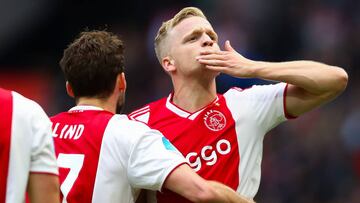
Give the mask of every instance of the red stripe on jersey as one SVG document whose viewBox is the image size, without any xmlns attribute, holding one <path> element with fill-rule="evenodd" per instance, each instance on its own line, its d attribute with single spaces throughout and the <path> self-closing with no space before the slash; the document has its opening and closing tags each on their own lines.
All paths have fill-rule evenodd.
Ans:
<svg viewBox="0 0 360 203">
<path fill-rule="evenodd" d="M 27 203 L 31 203 L 30 200 L 28 193 L 26 191 L 25 198 L 25 202 Z"/>
<path fill-rule="evenodd" d="M 286 84 L 285 89 L 284 87 L 283 100 L 283 104 L 284 114 L 287 119 L 294 119 L 298 117 L 294 116 L 293 116 L 288 113 L 286 106 L 286 101 L 288 86 L 290 84 Z"/>
<path fill-rule="evenodd" d="M 133 120 L 137 117 L 146 113 L 149 112 L 149 106 L 146 106 L 140 109 L 136 110 L 128 115 L 129 118 Z"/>
<path fill-rule="evenodd" d="M 13 105 L 13 100 L 11 92 L 0 88 L 0 115 L 1 113 L 0 120 L 0 159 L 2 171 L 0 174 L 0 201 L 1 203 L 5 202 L 6 198 L 6 190 L 7 180 L 9 165 L 10 152 L 11 136 L 12 115 Z"/>
<path fill-rule="evenodd" d="M 67 195 L 67 203 L 90 203 L 92 199 L 100 152 L 104 132 L 109 121 L 114 114 L 106 111 L 98 110 L 87 110 L 81 111 L 65 112 L 52 117 L 55 149 L 56 156 L 58 160 L 59 167 L 59 177 L 61 185 L 61 198 Z"/>
</svg>

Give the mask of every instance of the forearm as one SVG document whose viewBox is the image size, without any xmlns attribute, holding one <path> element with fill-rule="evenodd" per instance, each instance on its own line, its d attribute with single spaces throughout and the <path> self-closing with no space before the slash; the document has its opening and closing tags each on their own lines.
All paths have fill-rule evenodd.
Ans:
<svg viewBox="0 0 360 203">
<path fill-rule="evenodd" d="M 322 63 L 311 61 L 272 62 L 263 62 L 250 60 L 242 56 L 233 49 L 228 40 L 225 44 L 225 51 L 203 51 L 196 59 L 207 68 L 213 71 L 221 72 L 235 77 L 244 78 L 258 78 L 288 83 L 286 94 L 286 111 L 293 116 L 298 116 L 315 108 L 333 99 L 343 91 L 346 87 L 348 79 L 347 73 L 341 68 L 327 65 Z"/>
<path fill-rule="evenodd" d="M 345 71 L 341 68 L 336 67 L 327 65 L 322 63 L 311 61 L 292 61 L 290 62 L 280 62 L 276 63 L 268 62 L 253 62 L 251 66 L 253 70 L 252 72 L 252 76 L 257 78 L 261 78 L 267 80 L 271 80 L 285 82 L 296 86 L 302 88 L 308 92 L 317 95 L 329 92 L 337 94 L 335 93 L 342 91 L 345 87 L 347 83 L 347 75 Z"/>
<path fill-rule="evenodd" d="M 231 76 L 243 78 L 259 78 L 267 80 L 279 81 L 288 83 L 300 88 L 311 94 L 318 95 L 336 95 L 346 88 L 347 80 L 347 74 L 343 69 L 336 67 L 313 61 L 302 61 L 280 62 L 269 62 L 253 61 L 242 56 L 233 49 L 228 41 L 225 44 L 225 51 L 203 51 L 196 59 L 207 68 L 216 71 L 231 75 Z"/>
<path fill-rule="evenodd" d="M 251 203 L 253 202 L 240 197 L 237 193 L 230 188 L 226 186 L 216 182 L 206 180 L 197 175 L 188 165 L 182 165 L 173 171 L 166 180 L 164 184 L 164 187 L 184 197 L 193 202 L 202 203 L 200 202 L 217 203 L 223 202 L 226 203 Z"/>
<path fill-rule="evenodd" d="M 214 181 L 208 181 L 211 186 L 214 187 L 218 194 L 224 196 L 223 198 L 229 199 L 228 200 L 228 202 L 233 203 L 255 203 L 255 202 L 242 196 L 241 196 L 229 187 L 227 186 Z"/>
<path fill-rule="evenodd" d="M 30 200 L 31 203 L 59 203 L 60 201 L 60 194 L 59 181 L 58 176 L 54 175 L 45 174 L 41 174 L 31 173 L 29 177 L 28 186 L 27 185 L 27 190 Z"/>
</svg>

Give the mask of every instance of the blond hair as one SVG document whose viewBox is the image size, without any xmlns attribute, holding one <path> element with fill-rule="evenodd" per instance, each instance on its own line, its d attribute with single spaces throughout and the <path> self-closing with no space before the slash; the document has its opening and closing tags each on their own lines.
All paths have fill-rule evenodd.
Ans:
<svg viewBox="0 0 360 203">
<path fill-rule="evenodd" d="M 155 52 L 158 59 L 161 64 L 162 59 L 168 51 L 163 45 L 164 45 L 166 40 L 165 40 L 170 30 L 171 30 L 183 20 L 190 17 L 194 16 L 201 17 L 205 19 L 207 19 L 206 17 L 201 10 L 195 7 L 185 7 L 180 11 L 171 19 L 167 21 L 162 23 L 162 25 L 159 29 L 155 38 L 154 44 L 155 48 Z"/>
</svg>

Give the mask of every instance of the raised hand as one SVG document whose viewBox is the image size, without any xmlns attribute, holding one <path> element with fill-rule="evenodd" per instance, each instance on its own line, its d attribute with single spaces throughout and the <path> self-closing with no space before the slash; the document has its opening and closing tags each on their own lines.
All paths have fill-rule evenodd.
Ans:
<svg viewBox="0 0 360 203">
<path fill-rule="evenodd" d="M 216 71 L 220 72 L 236 77 L 241 77 L 248 78 L 254 76 L 253 72 L 254 72 L 256 62 L 246 58 L 241 55 L 235 50 L 231 46 L 229 41 L 227 40 L 224 46 L 224 51 L 202 51 L 198 57 L 196 57 L 197 61 L 198 61 L 202 64 L 204 64 L 206 68 Z"/>
</svg>

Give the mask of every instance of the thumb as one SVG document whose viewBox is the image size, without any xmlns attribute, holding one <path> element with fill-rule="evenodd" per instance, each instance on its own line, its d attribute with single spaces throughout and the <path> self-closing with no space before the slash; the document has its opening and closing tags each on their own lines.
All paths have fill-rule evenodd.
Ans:
<svg viewBox="0 0 360 203">
<path fill-rule="evenodd" d="M 224 47 L 226 51 L 231 51 L 231 52 L 235 51 L 231 45 L 229 40 L 226 40 L 225 45 Z"/>
</svg>

